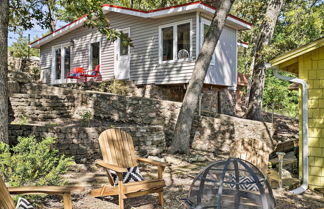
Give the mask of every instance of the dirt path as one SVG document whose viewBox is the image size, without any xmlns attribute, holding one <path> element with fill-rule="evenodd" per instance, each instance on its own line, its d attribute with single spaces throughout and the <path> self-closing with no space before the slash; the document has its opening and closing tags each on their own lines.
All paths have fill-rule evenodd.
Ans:
<svg viewBox="0 0 324 209">
<path fill-rule="evenodd" d="M 208 156 L 204 156 L 205 160 L 204 162 L 189 162 L 198 159 L 188 157 L 183 160 L 183 156 L 165 155 L 163 161 L 169 164 L 165 171 L 164 179 L 165 179 L 167 186 L 165 189 L 165 209 L 180 209 L 185 208 L 183 201 L 181 199 L 186 197 L 193 179 L 201 169 L 213 161 L 221 159 L 223 157 L 216 158 Z M 118 199 L 110 197 L 102 198 L 93 198 L 87 195 L 91 188 L 99 187 L 99 186 L 108 182 L 105 172 L 93 166 L 77 165 L 69 174 L 65 176 L 70 184 L 77 185 L 81 185 L 87 187 L 87 191 L 85 193 L 73 196 L 73 204 L 75 209 L 118 209 Z M 309 191 L 302 195 L 297 196 L 288 194 L 288 192 L 281 192 L 274 190 L 275 197 L 277 204 L 277 208 L 282 208 L 286 209 L 295 208 L 316 209 L 324 207 L 324 198 L 320 194 Z M 128 209 L 158 209 L 162 208 L 158 204 L 158 200 L 157 195 L 149 195 L 142 197 L 129 199 L 125 201 L 126 207 Z M 44 207 L 52 209 L 57 208 L 62 208 L 62 204 L 59 199 L 54 199 L 50 197 L 47 205 Z M 142 167 L 142 174 L 147 178 L 149 178 L 156 175 L 157 171 L 149 167 Z"/>
</svg>

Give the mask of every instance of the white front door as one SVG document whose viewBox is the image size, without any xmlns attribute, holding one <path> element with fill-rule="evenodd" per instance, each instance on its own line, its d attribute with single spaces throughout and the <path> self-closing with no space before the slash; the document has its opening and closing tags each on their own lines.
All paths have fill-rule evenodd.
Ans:
<svg viewBox="0 0 324 209">
<path fill-rule="evenodd" d="M 58 84 L 65 83 L 66 81 L 66 76 L 69 71 L 70 73 L 71 67 L 71 48 L 69 44 L 64 44 L 66 45 L 61 45 L 53 47 L 52 51 L 53 57 L 52 62 L 52 66 L 51 83 L 54 84 Z"/>
<path fill-rule="evenodd" d="M 115 79 L 120 80 L 126 80 L 130 78 L 130 48 L 128 45 L 127 41 L 124 41 L 119 38 L 118 38 L 115 45 L 115 69 L 114 71 Z M 129 37 L 130 37 L 130 31 L 129 29 L 125 29 L 120 31 L 124 32 L 123 33 Z"/>
</svg>

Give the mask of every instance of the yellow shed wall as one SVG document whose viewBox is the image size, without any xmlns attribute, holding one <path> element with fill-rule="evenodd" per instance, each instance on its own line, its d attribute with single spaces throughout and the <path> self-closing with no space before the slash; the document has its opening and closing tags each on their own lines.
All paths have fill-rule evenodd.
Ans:
<svg viewBox="0 0 324 209">
<path fill-rule="evenodd" d="M 309 86 L 309 97 L 308 101 L 309 117 L 309 143 L 308 141 L 309 149 L 309 182 L 311 187 L 324 187 L 324 47 L 322 47 L 303 55 L 298 58 L 299 78 L 306 80 Z M 302 108 L 299 108 L 300 110 L 300 125 L 299 123 L 300 131 L 300 161 L 299 159 L 300 164 L 299 169 L 301 177 L 302 175 L 302 112 Z M 301 107 L 301 100 L 300 98 L 300 107 Z"/>
</svg>

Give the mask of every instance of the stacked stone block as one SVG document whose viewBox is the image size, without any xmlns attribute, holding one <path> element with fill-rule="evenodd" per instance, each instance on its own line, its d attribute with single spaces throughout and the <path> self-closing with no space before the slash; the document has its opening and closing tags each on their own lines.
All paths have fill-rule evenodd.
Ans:
<svg viewBox="0 0 324 209">
<path fill-rule="evenodd" d="M 177 118 L 181 107 L 181 103 L 147 98 L 123 96 L 105 93 L 73 90 L 50 86 L 33 84 L 26 87 L 23 94 L 15 94 L 11 97 L 13 112 L 16 117 L 22 113 L 22 109 L 27 113 L 32 122 L 47 122 L 42 126 L 33 126 L 32 124 L 28 130 L 12 129 L 16 131 L 11 132 L 13 138 L 20 135 L 25 136 L 33 134 L 40 138 L 46 134 L 53 135 L 58 138 L 64 154 L 69 153 L 80 158 L 84 155 L 90 157 L 98 153 L 97 149 L 96 141 L 99 133 L 112 125 L 117 126 L 128 127 L 132 136 L 137 137 L 139 153 L 145 154 L 146 149 L 148 154 L 158 154 L 164 151 L 164 147 L 171 144 L 173 137 L 173 133 Z M 239 139 L 246 138 L 252 138 L 263 141 L 270 139 L 273 133 L 272 125 L 260 122 L 252 121 L 224 115 L 217 115 L 213 117 L 196 116 L 193 124 L 192 135 L 194 148 L 204 151 L 219 152 L 229 152 L 231 144 Z M 92 126 L 87 129 L 84 124 L 80 126 L 80 114 L 86 112 L 91 113 L 91 120 L 90 127 L 94 120 L 97 123 L 95 131 Z M 54 119 L 64 119 L 65 128 L 60 122 L 52 124 L 54 120 L 47 117 L 52 114 Z M 152 128 L 156 126 L 160 127 L 158 129 Z"/>
<path fill-rule="evenodd" d="M 194 121 L 193 134 L 194 134 L 193 139 L 192 147 L 198 150 L 213 152 L 218 153 L 228 153 L 234 150 L 237 152 L 243 152 L 243 149 L 240 150 L 239 148 L 240 147 L 233 145 L 242 140 L 245 140 L 256 143 L 256 141 L 260 141 L 261 143 L 266 144 L 268 149 L 272 150 L 274 147 L 272 140 L 272 138 L 274 131 L 272 124 L 238 118 L 233 117 L 225 115 L 220 115 L 217 117 L 199 117 Z"/>
<path fill-rule="evenodd" d="M 62 95 L 58 96 L 54 95 L 47 95 L 25 94 L 13 94 L 10 98 L 10 103 L 11 107 L 14 111 L 11 112 L 11 117 L 13 117 L 15 122 L 19 123 L 24 118 L 29 121 L 60 121 L 61 119 L 70 118 L 73 113 L 74 101 L 74 96 L 68 96 Z"/>
<path fill-rule="evenodd" d="M 54 127 L 39 125 L 10 125 L 10 133 L 9 131 L 10 140 L 12 144 L 16 143 L 16 138 L 20 136 L 27 137 L 33 135 L 39 140 L 45 137 L 55 137 L 57 141 L 56 145 L 62 154 L 69 156 L 73 156 L 77 162 L 87 162 L 89 163 L 101 158 L 101 151 L 100 153 L 98 138 L 101 132 L 109 128 L 105 126 L 99 127 L 83 127 L 71 126 L 73 127 L 59 126 Z M 119 128 L 130 134 L 133 138 L 135 148 L 139 155 L 143 156 L 150 155 L 158 155 L 165 151 L 166 147 L 164 134 L 162 126 L 125 126 L 123 127 L 113 127 L 115 128 Z"/>
</svg>

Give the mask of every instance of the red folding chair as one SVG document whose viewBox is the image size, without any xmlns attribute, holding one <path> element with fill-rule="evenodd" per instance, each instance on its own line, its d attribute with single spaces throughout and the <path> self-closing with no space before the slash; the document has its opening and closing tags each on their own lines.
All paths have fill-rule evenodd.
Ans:
<svg viewBox="0 0 324 209">
<path fill-rule="evenodd" d="M 95 81 L 98 81 L 102 79 L 102 77 L 100 73 L 100 65 L 97 65 L 94 70 L 91 70 L 86 72 L 80 75 L 85 78 L 85 82 L 87 82 L 88 78 L 92 78 L 97 80 Z"/>
</svg>

